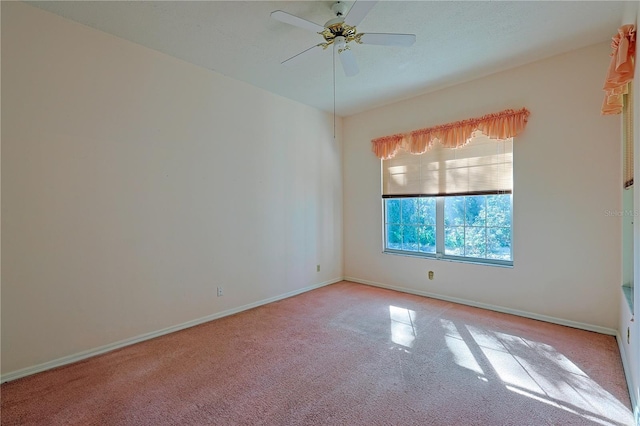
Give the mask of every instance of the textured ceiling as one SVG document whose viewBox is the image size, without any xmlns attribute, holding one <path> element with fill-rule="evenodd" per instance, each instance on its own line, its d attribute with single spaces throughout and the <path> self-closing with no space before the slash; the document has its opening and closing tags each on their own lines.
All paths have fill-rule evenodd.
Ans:
<svg viewBox="0 0 640 426">
<path fill-rule="evenodd" d="M 336 73 L 336 112 L 344 116 L 582 47 L 609 40 L 622 21 L 622 16 L 637 2 L 591 1 L 379 1 L 358 27 L 358 32 L 396 32 L 417 34 L 417 42 L 410 48 L 364 45 L 352 45 L 361 73 L 347 78 L 339 67 Z M 30 4 L 103 31 L 323 110 L 333 111 L 333 92 L 332 55 L 330 49 L 295 66 L 282 66 L 282 61 L 322 41 L 322 36 L 270 19 L 271 11 L 282 10 L 322 25 L 334 16 L 330 9 L 333 2 L 321 1 L 121 1 L 43 1 Z"/>
</svg>

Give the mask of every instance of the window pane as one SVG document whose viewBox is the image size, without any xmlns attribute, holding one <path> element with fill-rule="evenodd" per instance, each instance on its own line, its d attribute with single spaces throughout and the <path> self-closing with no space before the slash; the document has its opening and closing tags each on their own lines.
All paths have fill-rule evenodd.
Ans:
<svg viewBox="0 0 640 426">
<path fill-rule="evenodd" d="M 386 207 L 385 209 L 386 213 L 386 223 L 390 223 L 399 224 L 400 222 L 400 199 L 385 199 Z"/>
<path fill-rule="evenodd" d="M 487 196 L 487 226 L 506 227 L 511 227 L 511 194 L 503 194 L 501 195 L 497 195 Z"/>
<path fill-rule="evenodd" d="M 419 223 L 426 225 L 436 225 L 436 201 L 435 197 L 421 197 L 419 200 L 418 209 Z"/>
<path fill-rule="evenodd" d="M 455 226 L 464 224 L 464 205 L 465 197 L 446 197 L 444 211 L 445 209 L 445 226 Z"/>
<path fill-rule="evenodd" d="M 453 255 L 464 256 L 464 227 L 445 227 L 445 255 Z"/>
<path fill-rule="evenodd" d="M 401 219 L 403 224 L 416 223 L 416 210 L 417 198 L 401 198 L 402 211 L 402 215 Z"/>
<path fill-rule="evenodd" d="M 403 240 L 402 249 L 408 251 L 418 251 L 418 245 L 417 226 L 404 226 L 403 233 Z"/>
<path fill-rule="evenodd" d="M 403 238 L 402 227 L 401 225 L 387 225 L 386 230 L 387 228 L 386 235 L 386 247 L 390 249 L 398 250 L 402 250 L 402 242 Z"/>
<path fill-rule="evenodd" d="M 465 230 L 465 256 L 472 257 L 480 258 L 484 258 L 486 253 L 486 240 L 485 229 L 487 228 L 481 227 L 466 227 Z"/>
<path fill-rule="evenodd" d="M 436 253 L 436 231 L 435 226 L 423 226 L 418 228 L 419 251 L 426 253 Z"/>
<path fill-rule="evenodd" d="M 487 228 L 487 237 L 488 241 L 487 250 L 487 258 L 492 259 L 511 260 L 511 228 Z"/>
<path fill-rule="evenodd" d="M 468 226 L 485 226 L 486 220 L 486 213 L 485 206 L 486 196 L 466 196 L 465 199 L 465 224 Z"/>
</svg>

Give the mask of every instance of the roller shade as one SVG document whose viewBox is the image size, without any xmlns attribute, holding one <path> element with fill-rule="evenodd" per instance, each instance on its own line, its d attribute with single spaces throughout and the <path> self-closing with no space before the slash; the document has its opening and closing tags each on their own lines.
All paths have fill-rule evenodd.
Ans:
<svg viewBox="0 0 640 426">
<path fill-rule="evenodd" d="M 423 154 L 415 155 L 401 150 L 393 158 L 382 161 L 382 197 L 411 196 L 443 196 L 511 193 L 513 188 L 513 139 L 497 140 L 491 139 L 479 132 L 475 132 L 469 143 L 459 148 L 445 148 L 437 143 Z"/>
</svg>

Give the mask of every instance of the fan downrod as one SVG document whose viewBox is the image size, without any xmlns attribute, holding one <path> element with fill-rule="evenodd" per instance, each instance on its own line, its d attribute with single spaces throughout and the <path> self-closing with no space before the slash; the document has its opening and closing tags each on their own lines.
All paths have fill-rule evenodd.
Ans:
<svg viewBox="0 0 640 426">
<path fill-rule="evenodd" d="M 347 11 L 347 6 L 344 2 L 340 1 L 336 1 L 331 7 L 332 13 L 333 11 L 337 18 L 338 17 L 344 17 Z"/>
</svg>

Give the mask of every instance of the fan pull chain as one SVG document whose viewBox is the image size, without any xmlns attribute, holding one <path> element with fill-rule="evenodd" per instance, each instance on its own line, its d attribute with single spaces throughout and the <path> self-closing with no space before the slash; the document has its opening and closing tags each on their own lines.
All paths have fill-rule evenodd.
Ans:
<svg viewBox="0 0 640 426">
<path fill-rule="evenodd" d="M 334 46 L 333 53 L 332 57 L 333 67 L 333 137 L 335 141 L 336 135 L 336 74 L 335 55 L 336 57 L 335 48 L 335 44 Z"/>
</svg>

